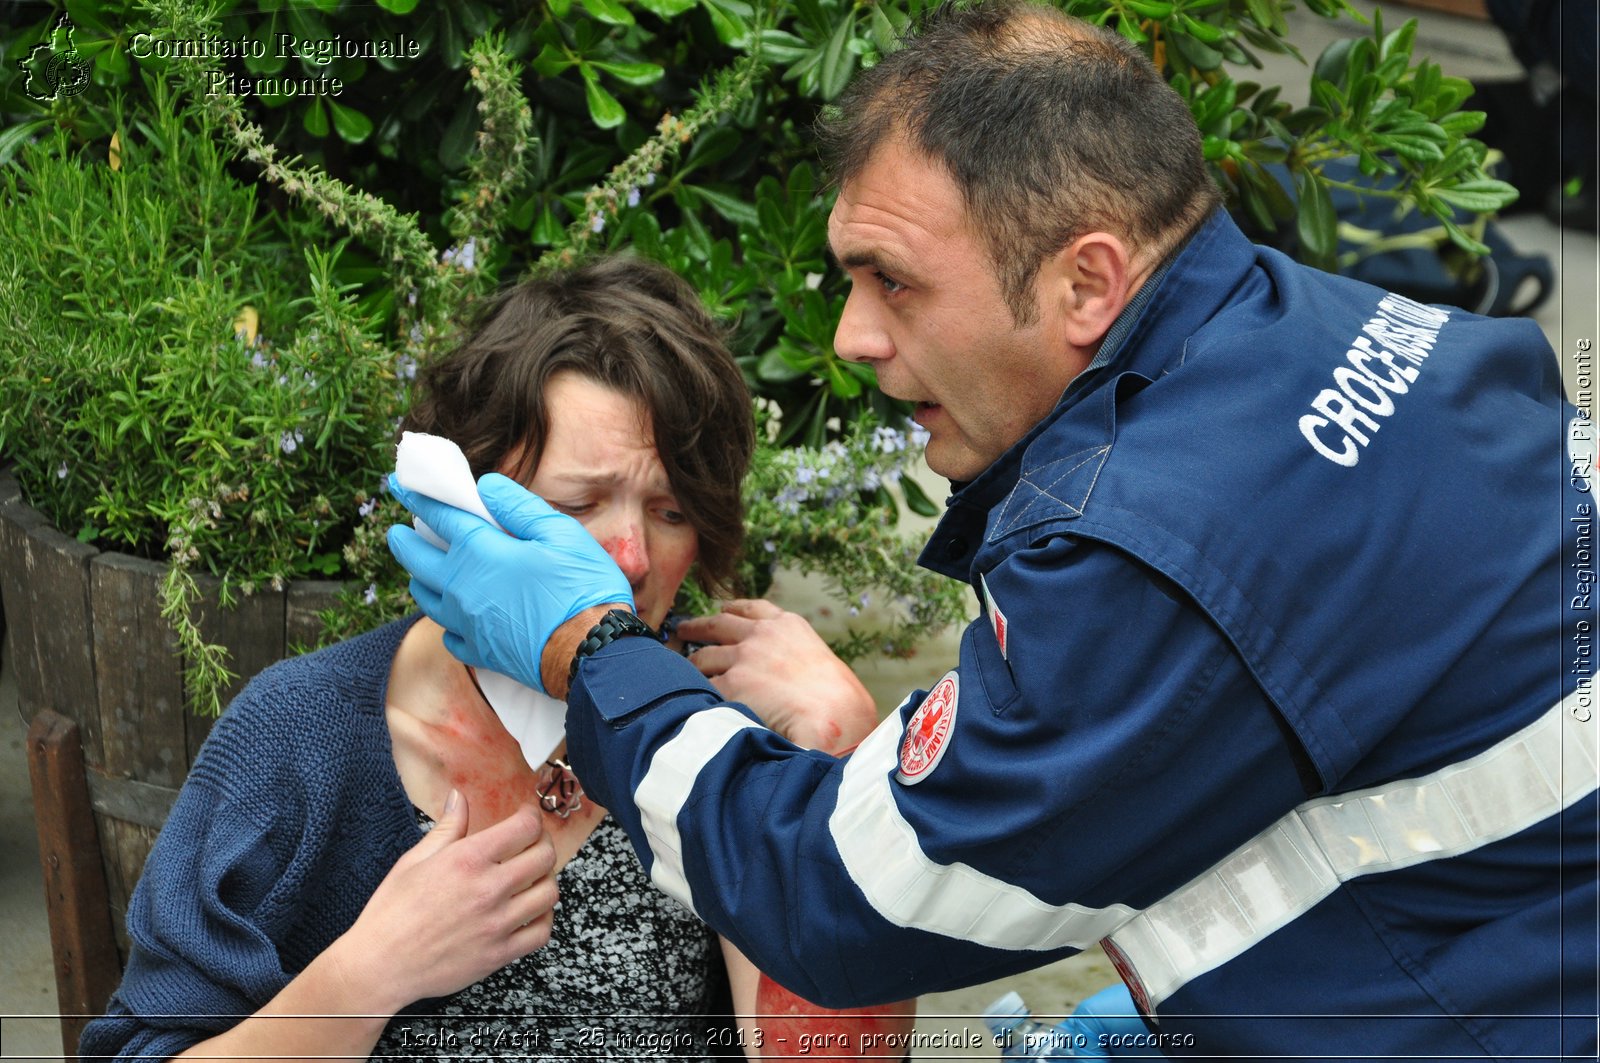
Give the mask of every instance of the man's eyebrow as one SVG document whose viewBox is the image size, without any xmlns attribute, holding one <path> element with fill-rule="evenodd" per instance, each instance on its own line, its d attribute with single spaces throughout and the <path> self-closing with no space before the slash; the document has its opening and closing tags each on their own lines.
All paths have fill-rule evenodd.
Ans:
<svg viewBox="0 0 1600 1063">
<path fill-rule="evenodd" d="M 873 268 L 893 276 L 905 276 L 911 273 L 910 269 L 897 259 L 874 249 L 860 249 L 848 251 L 842 256 L 837 255 L 830 244 L 827 249 L 828 256 L 839 267 L 846 270 L 865 267 Z"/>
</svg>

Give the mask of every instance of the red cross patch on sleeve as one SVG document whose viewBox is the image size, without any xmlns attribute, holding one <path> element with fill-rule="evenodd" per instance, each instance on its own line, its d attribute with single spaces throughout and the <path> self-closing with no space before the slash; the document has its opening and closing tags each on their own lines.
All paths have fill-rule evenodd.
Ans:
<svg viewBox="0 0 1600 1063">
<path fill-rule="evenodd" d="M 923 781 L 939 763 L 948 747 L 956 715 L 959 691 L 958 674 L 953 670 L 945 675 L 929 693 L 907 723 L 900 751 L 899 768 L 895 777 L 902 783 L 909 785 Z"/>
</svg>

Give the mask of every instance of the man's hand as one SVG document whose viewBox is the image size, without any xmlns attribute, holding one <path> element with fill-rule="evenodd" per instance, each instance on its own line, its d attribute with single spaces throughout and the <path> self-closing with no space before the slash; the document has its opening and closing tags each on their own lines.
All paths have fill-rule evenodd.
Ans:
<svg viewBox="0 0 1600 1063">
<path fill-rule="evenodd" d="M 464 663 L 506 674 L 531 687 L 545 692 L 540 661 L 552 633 L 572 617 L 595 605 L 622 603 L 632 609 L 634 600 L 628 579 L 577 520 L 559 513 L 508 477 L 490 473 L 479 480 L 478 491 L 486 507 L 509 535 L 474 515 L 402 488 L 391 475 L 390 488 L 395 497 L 449 544 L 449 550 L 438 550 L 411 527 L 393 526 L 387 536 L 392 554 L 411 574 L 410 592 L 420 608 L 445 629 L 444 646 Z"/>
<path fill-rule="evenodd" d="M 747 704 L 771 728 L 796 744 L 837 755 L 855 747 L 877 724 L 876 708 L 870 694 L 847 665 L 836 656 L 805 619 L 764 600 L 737 600 L 726 603 L 722 614 L 682 621 L 675 633 L 687 642 L 714 643 L 697 650 L 690 659 L 724 697 Z"/>
</svg>

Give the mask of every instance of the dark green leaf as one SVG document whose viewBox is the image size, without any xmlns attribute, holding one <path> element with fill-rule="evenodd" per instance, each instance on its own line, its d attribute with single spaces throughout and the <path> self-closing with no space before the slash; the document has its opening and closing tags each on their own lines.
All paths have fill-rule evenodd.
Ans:
<svg viewBox="0 0 1600 1063">
<path fill-rule="evenodd" d="M 823 100 L 832 100 L 843 91 L 854 69 L 855 58 L 845 46 L 851 38 L 855 23 L 853 17 L 841 18 L 829 40 L 823 55 L 820 73 L 820 89 Z"/>
<path fill-rule="evenodd" d="M 719 0 L 701 0 L 717 34 L 722 43 L 731 47 L 740 47 L 749 34 L 749 26 L 745 20 L 731 5 Z"/>
<path fill-rule="evenodd" d="M 4 165 L 27 143 L 52 124 L 50 119 L 41 118 L 18 123 L 10 126 L 0 131 L 0 165 Z"/>
<path fill-rule="evenodd" d="M 793 207 L 803 209 L 807 206 L 815 191 L 815 174 L 809 163 L 800 162 L 791 169 L 786 184 L 786 193 Z"/>
<path fill-rule="evenodd" d="M 333 125 L 337 130 L 342 140 L 348 143 L 357 144 L 364 142 L 373 132 L 373 122 L 358 110 L 339 104 L 331 98 L 327 102 L 332 114 Z"/>
<path fill-rule="evenodd" d="M 276 34 L 278 24 L 275 17 L 262 20 L 253 38 L 258 48 L 247 51 L 242 60 L 244 67 L 253 74 L 262 75 L 278 74 L 287 65 L 288 59 L 279 52 Z M 254 54 L 257 49 L 261 52 L 259 58 Z"/>
<path fill-rule="evenodd" d="M 1432 191 L 1434 196 L 1453 205 L 1475 213 L 1490 213 L 1501 209 L 1513 202 L 1518 196 L 1517 188 L 1503 181 L 1487 179 L 1467 181 L 1448 188 L 1437 188 Z"/>
<path fill-rule="evenodd" d="M 1438 161 L 1444 159 L 1444 154 L 1439 145 L 1434 139 L 1417 135 L 1389 133 L 1383 136 L 1380 141 L 1383 146 L 1401 157 L 1413 162 L 1426 163 Z"/>
<path fill-rule="evenodd" d="M 1315 65 L 1313 73 L 1314 81 L 1341 83 L 1344 77 L 1353 40 L 1344 38 L 1329 44 L 1320 55 Z"/>
<path fill-rule="evenodd" d="M 1448 219 L 1442 219 L 1442 223 L 1452 242 L 1471 253 L 1478 256 L 1485 256 L 1491 254 L 1491 249 L 1479 240 L 1469 234 L 1456 223 Z"/>
<path fill-rule="evenodd" d="M 576 61 L 554 44 L 546 43 L 530 65 L 534 71 L 542 77 L 554 77 Z"/>
<path fill-rule="evenodd" d="M 319 97 L 314 99 L 302 114 L 302 127 L 315 138 L 325 138 L 329 132 L 329 126 L 328 117 L 323 105 L 323 100 Z"/>
<path fill-rule="evenodd" d="M 622 123 L 626 116 L 623 108 L 619 101 L 600 85 L 592 70 L 585 65 L 579 65 L 584 75 L 586 101 L 591 118 L 596 126 L 603 129 L 613 128 Z"/>
<path fill-rule="evenodd" d="M 1337 218 L 1327 188 L 1319 176 L 1309 172 L 1301 172 L 1296 179 L 1299 204 L 1297 219 L 1297 231 L 1301 244 L 1314 264 L 1331 263 L 1337 247 Z"/>
<path fill-rule="evenodd" d="M 457 70 L 464 64 L 467 40 L 461 29 L 450 5 L 441 5 L 439 9 L 439 58 L 448 69 Z"/>
<path fill-rule="evenodd" d="M 1216 70 L 1222 65 L 1223 57 L 1219 52 L 1194 37 L 1181 33 L 1173 33 L 1168 38 L 1169 44 L 1190 64 L 1200 71 Z"/>
<path fill-rule="evenodd" d="M 439 141 L 437 158 L 447 171 L 458 170 L 464 166 L 476 136 L 476 108 L 470 100 L 462 99 L 457 106 Z"/>
<path fill-rule="evenodd" d="M 797 353 L 785 348 L 772 348 L 761 355 L 756 364 L 756 374 L 759 380 L 774 383 L 785 383 L 797 380 L 808 375 L 810 364 L 796 364 L 802 359 Z"/>
<path fill-rule="evenodd" d="M 1483 125 L 1486 119 L 1486 111 L 1461 111 L 1439 118 L 1438 126 L 1449 136 L 1468 136 L 1478 131 Z"/>
<path fill-rule="evenodd" d="M 924 517 L 935 517 L 939 515 L 939 508 L 927 495 L 916 481 L 908 476 L 904 476 L 899 481 L 900 487 L 908 508 L 911 512 Z"/>
<path fill-rule="evenodd" d="M 560 240 L 563 230 L 550 207 L 546 206 L 540 213 L 536 223 L 530 232 L 530 239 L 539 244 L 552 245 Z"/>
<path fill-rule="evenodd" d="M 1224 35 L 1221 29 L 1203 20 L 1191 17 L 1185 13 L 1180 13 L 1175 17 L 1178 24 L 1195 38 L 1209 45 L 1221 41 Z"/>
<path fill-rule="evenodd" d="M 898 40 L 898 34 L 883 9 L 883 4 L 871 4 L 870 27 L 873 39 L 881 54 L 887 54 L 895 48 Z"/>
<path fill-rule="evenodd" d="M 615 0 L 581 0 L 587 10 L 601 21 L 611 25 L 633 25 L 635 21 L 631 13 L 620 3 Z"/>
<path fill-rule="evenodd" d="M 721 216 L 737 224 L 754 226 L 760 223 L 756 208 L 751 204 L 730 194 L 701 186 L 692 186 L 693 193 L 707 203 Z"/>
<path fill-rule="evenodd" d="M 1241 204 L 1248 214 L 1262 230 L 1269 232 L 1276 231 L 1276 222 L 1257 187 L 1245 181 L 1238 186 L 1238 193 Z"/>
<path fill-rule="evenodd" d="M 661 18 L 670 20 L 679 16 L 695 7 L 698 0 L 638 0 L 639 4 L 647 10 Z"/>
<path fill-rule="evenodd" d="M 1418 25 L 1415 19 L 1409 19 L 1399 28 L 1384 36 L 1379 53 L 1382 58 L 1386 59 L 1392 56 L 1400 57 L 1408 61 L 1412 52 Z"/>
<path fill-rule="evenodd" d="M 379 6 L 394 14 L 401 15 L 410 14 L 416 7 L 420 0 L 377 0 Z"/>
<path fill-rule="evenodd" d="M 835 396 L 846 399 L 854 398 L 860 395 L 863 386 L 860 380 L 853 375 L 842 371 L 840 366 L 847 363 L 842 363 L 837 359 L 828 359 L 826 372 L 830 389 Z"/>
<path fill-rule="evenodd" d="M 767 29 L 760 35 L 762 54 L 769 61 L 779 64 L 787 64 L 795 62 L 810 53 L 810 48 L 802 38 L 781 29 Z"/>
<path fill-rule="evenodd" d="M 592 65 L 616 77 L 627 84 L 641 86 L 653 84 L 661 78 L 664 72 L 662 67 L 656 64 L 644 62 L 630 63 L 594 60 Z"/>
</svg>

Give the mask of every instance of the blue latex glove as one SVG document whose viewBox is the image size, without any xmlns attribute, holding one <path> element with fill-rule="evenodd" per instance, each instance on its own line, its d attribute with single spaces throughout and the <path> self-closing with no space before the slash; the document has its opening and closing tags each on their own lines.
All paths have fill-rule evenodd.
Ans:
<svg viewBox="0 0 1600 1063">
<path fill-rule="evenodd" d="M 478 490 L 484 505 L 509 535 L 470 513 L 402 488 L 391 474 L 389 485 L 394 496 L 450 545 L 448 551 L 437 549 L 410 526 L 391 526 L 387 540 L 394 557 L 411 575 L 410 592 L 420 608 L 446 630 L 445 648 L 468 665 L 500 672 L 544 693 L 540 665 L 542 652 L 552 633 L 567 620 L 593 605 L 635 602 L 628 579 L 578 521 L 557 511 L 508 477 L 491 473 L 479 479 Z"/>
<path fill-rule="evenodd" d="M 1126 986 L 1118 983 L 1100 991 L 1082 1002 L 1066 1022 L 1074 1024 L 1075 1029 L 1084 1035 L 1091 1050 L 1090 1058 L 1096 1058 L 1092 1053 L 1098 1049 L 1098 1058 L 1111 1059 L 1134 1058 L 1165 1058 L 1156 1046 L 1155 1037 L 1140 1017 Z"/>
</svg>

